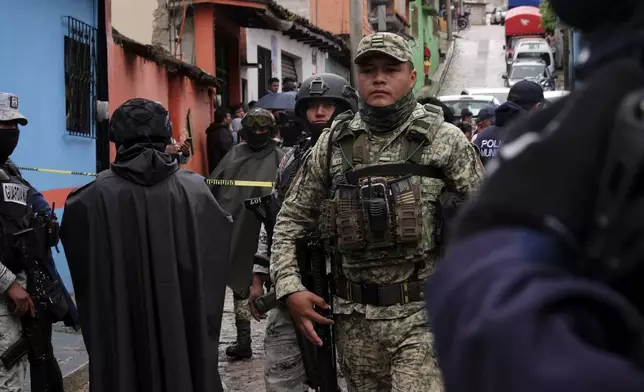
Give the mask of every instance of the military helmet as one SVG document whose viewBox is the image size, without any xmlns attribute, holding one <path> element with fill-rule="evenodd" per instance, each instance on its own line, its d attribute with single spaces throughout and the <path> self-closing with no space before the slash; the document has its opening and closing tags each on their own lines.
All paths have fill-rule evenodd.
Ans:
<svg viewBox="0 0 644 392">
<path fill-rule="evenodd" d="M 141 98 L 135 98 L 127 101 L 115 110 L 111 117 L 109 125 L 110 139 L 116 143 L 124 143 L 131 140 L 142 139 L 147 139 L 153 141 L 164 141 L 169 142 L 172 136 L 172 126 L 168 112 L 160 103 Z"/>
<path fill-rule="evenodd" d="M 338 75 L 327 73 L 322 73 L 308 78 L 304 80 L 296 96 L 295 115 L 306 120 L 306 111 L 310 102 L 324 98 L 333 100 L 338 107 L 336 114 L 342 113 L 347 110 L 352 110 L 354 113 L 358 111 L 358 97 L 356 91 L 352 88 L 347 80 Z"/>
<path fill-rule="evenodd" d="M 242 127 L 246 129 L 259 128 L 267 127 L 272 129 L 276 127 L 276 122 L 275 118 L 272 113 L 268 110 L 261 108 L 253 108 L 245 114 L 241 121 Z"/>
</svg>

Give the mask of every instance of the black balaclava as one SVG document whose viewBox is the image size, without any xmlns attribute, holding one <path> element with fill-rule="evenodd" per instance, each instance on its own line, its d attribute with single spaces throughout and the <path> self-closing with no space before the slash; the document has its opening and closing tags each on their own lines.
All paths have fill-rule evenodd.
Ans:
<svg viewBox="0 0 644 392">
<path fill-rule="evenodd" d="M 360 111 L 361 119 L 369 125 L 369 129 L 375 132 L 379 132 L 383 133 L 393 131 L 407 121 L 413 111 L 416 107 L 416 101 L 412 88 L 405 95 L 392 104 L 387 106 L 373 106 L 360 99 L 361 106 Z"/>
<path fill-rule="evenodd" d="M 10 129 L 0 129 L 0 161 L 3 165 L 7 161 L 9 157 L 14 151 L 17 145 L 19 138 L 19 131 L 16 125 L 16 128 Z"/>
<path fill-rule="evenodd" d="M 252 130 L 243 132 L 246 140 L 246 144 L 254 151 L 260 151 L 268 145 L 270 140 L 272 136 L 272 132 L 269 130 L 263 133 L 259 134 L 252 132 Z"/>
</svg>

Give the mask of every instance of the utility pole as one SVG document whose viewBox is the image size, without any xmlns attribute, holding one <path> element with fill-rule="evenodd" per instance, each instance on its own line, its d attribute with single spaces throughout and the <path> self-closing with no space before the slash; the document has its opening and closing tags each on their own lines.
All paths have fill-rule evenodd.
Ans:
<svg viewBox="0 0 644 392">
<path fill-rule="evenodd" d="M 446 4 L 445 19 L 446 17 L 447 27 L 447 38 L 448 42 L 452 42 L 453 26 L 452 13 L 451 4 L 451 0 L 444 0 L 444 4 Z"/>
<path fill-rule="evenodd" d="M 357 86 L 357 68 L 355 64 L 353 64 L 353 58 L 355 58 L 356 51 L 359 43 L 363 37 L 363 0 L 350 0 L 350 34 L 351 56 L 351 77 L 353 86 Z"/>
</svg>

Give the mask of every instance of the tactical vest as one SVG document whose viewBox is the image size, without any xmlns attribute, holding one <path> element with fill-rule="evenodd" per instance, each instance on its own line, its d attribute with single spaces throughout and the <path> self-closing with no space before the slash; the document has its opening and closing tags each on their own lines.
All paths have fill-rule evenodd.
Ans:
<svg viewBox="0 0 644 392">
<path fill-rule="evenodd" d="M 19 248 L 18 244 L 21 238 L 15 238 L 14 234 L 29 227 L 32 214 L 32 208 L 29 204 L 31 193 L 31 188 L 26 184 L 22 178 L 0 167 L 0 183 L 2 194 L 0 201 L 0 214 L 1 236 L 0 243 L 2 247 L 0 254 L 2 258 L 1 262 L 14 273 L 18 273 L 24 270 L 20 257 Z"/>
<path fill-rule="evenodd" d="M 441 169 L 429 165 L 430 153 L 429 149 L 442 123 L 437 109 L 428 105 L 425 109 L 430 115 L 414 115 L 392 140 L 400 140 L 401 147 L 398 153 L 392 152 L 377 158 L 388 162 L 370 162 L 370 147 L 365 129 L 349 130 L 350 121 L 341 122 L 330 137 L 330 143 L 338 147 L 342 160 L 337 159 L 331 146 L 328 155 L 330 172 L 332 177 L 332 196 L 322 203 L 322 234 L 343 257 L 343 268 L 365 268 L 408 263 L 416 264 L 425 260 L 434 247 L 432 235 L 435 204 L 445 185 Z"/>
</svg>

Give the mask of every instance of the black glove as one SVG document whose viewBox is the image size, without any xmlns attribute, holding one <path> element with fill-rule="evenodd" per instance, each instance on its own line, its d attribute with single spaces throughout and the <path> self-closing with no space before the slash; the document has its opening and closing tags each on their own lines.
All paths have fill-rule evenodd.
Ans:
<svg viewBox="0 0 644 392">
<path fill-rule="evenodd" d="M 488 172 L 478 195 L 472 198 L 462 211 L 455 229 L 455 238 L 458 239 L 496 227 L 526 227 L 551 233 L 575 248 L 586 245 L 593 223 L 593 212 L 596 206 L 601 174 L 603 170 L 611 132 L 615 125 L 618 110 L 622 101 L 628 94 L 644 85 L 644 73 L 635 61 L 619 61 L 598 70 L 588 83 L 563 100 L 528 118 L 520 120 L 511 125 L 497 157 L 485 168 Z"/>
</svg>

